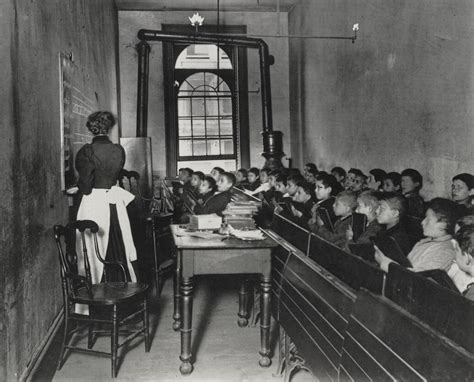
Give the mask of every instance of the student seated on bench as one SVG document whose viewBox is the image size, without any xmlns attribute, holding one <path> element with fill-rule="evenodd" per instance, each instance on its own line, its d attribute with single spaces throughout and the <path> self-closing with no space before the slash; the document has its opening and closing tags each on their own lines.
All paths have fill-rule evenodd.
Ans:
<svg viewBox="0 0 474 382">
<path fill-rule="evenodd" d="M 270 169 L 266 167 L 263 167 L 260 171 L 260 180 L 261 184 L 256 188 L 252 191 L 249 190 L 245 192 L 251 195 L 257 195 L 261 193 L 263 193 L 267 191 L 271 188 L 269 182 L 269 177 Z"/>
<path fill-rule="evenodd" d="M 315 191 L 317 202 L 313 207 L 312 212 L 312 217 L 308 223 L 310 228 L 314 230 L 317 223 L 317 218 L 324 214 L 327 218 L 321 218 L 326 228 L 333 231 L 336 218 L 333 207 L 335 200 L 335 196 L 342 191 L 342 188 L 334 176 L 327 174 L 319 175 L 316 177 Z"/>
<path fill-rule="evenodd" d="M 411 264 L 411 269 L 416 272 L 438 269 L 448 271 L 453 263 L 455 256 L 455 250 L 453 242 L 453 237 L 454 229 L 457 217 L 457 210 L 454 202 L 450 200 L 441 198 L 435 198 L 429 204 L 422 223 L 423 234 L 427 237 L 417 242 L 407 257 Z M 388 267 L 392 260 L 384 255 L 377 247 L 375 250 L 375 259 L 379 264 L 381 269 L 388 273 Z"/>
<path fill-rule="evenodd" d="M 384 178 L 383 182 L 383 186 L 382 188 L 383 192 L 393 192 L 400 193 L 401 191 L 401 176 L 399 173 L 395 172 L 389 172 Z"/>
<path fill-rule="evenodd" d="M 382 230 L 382 226 L 378 223 L 376 213 L 380 204 L 378 191 L 368 190 L 361 193 L 357 199 L 357 205 L 356 212 L 365 215 L 367 218 L 367 223 L 366 227 L 364 231 L 355 242 L 353 239 L 353 234 L 352 227 L 349 227 L 346 233 L 346 237 L 348 241 L 348 244 L 361 243 L 371 243 L 370 238 L 376 235 Z"/>
<path fill-rule="evenodd" d="M 474 225 L 465 225 L 456 232 L 455 237 L 455 261 L 447 272 L 461 293 L 467 298 L 474 301 Z"/>
<path fill-rule="evenodd" d="M 378 223 L 387 227 L 380 231 L 377 235 L 389 236 L 393 238 L 400 248 L 406 257 L 414 245 L 412 242 L 404 227 L 401 225 L 400 220 L 404 217 L 406 209 L 406 199 L 400 194 L 392 192 L 382 193 L 379 206 L 376 213 Z"/>
<path fill-rule="evenodd" d="M 199 188 L 199 192 L 197 196 L 196 201 L 194 204 L 193 210 L 195 214 L 199 214 L 199 213 L 203 206 L 207 204 L 207 202 L 214 194 L 216 190 L 216 182 L 212 176 L 205 176 L 203 180 L 200 183 Z"/>
<path fill-rule="evenodd" d="M 423 177 L 417 170 L 413 169 L 405 169 L 401 174 L 401 189 L 403 194 L 407 200 L 407 215 L 419 217 L 424 217 L 424 203 L 423 198 L 418 194 L 423 185 Z"/>
<path fill-rule="evenodd" d="M 293 201 L 291 207 L 292 215 L 291 219 L 297 224 L 304 228 L 307 228 L 307 224 L 311 216 L 311 211 L 314 204 L 315 200 L 313 193 L 314 185 L 308 182 L 304 181 L 297 184 L 297 190 L 293 198 Z"/>
<path fill-rule="evenodd" d="M 248 174 L 247 169 L 241 168 L 236 172 L 235 177 L 236 175 L 236 183 L 234 187 L 244 190 L 246 187 L 248 183 L 248 178 L 247 180 Z"/>
<path fill-rule="evenodd" d="M 377 168 L 369 170 L 369 178 L 367 183 L 367 187 L 370 189 L 377 191 L 382 191 L 383 187 L 383 183 L 385 178 L 387 174 L 384 170 Z"/>
<path fill-rule="evenodd" d="M 256 190 L 261 184 L 260 179 L 260 171 L 257 167 L 253 167 L 248 170 L 247 174 L 247 178 L 248 182 L 244 187 L 245 190 L 248 190 L 252 192 Z"/>
<path fill-rule="evenodd" d="M 231 200 L 231 190 L 236 181 L 235 177 L 232 173 L 224 172 L 219 177 L 217 184 L 217 192 L 213 195 L 195 212 L 197 215 L 210 214 L 217 213 L 215 214 L 221 215 L 224 210 L 226 209 L 227 205 Z"/>
<path fill-rule="evenodd" d="M 474 206 L 472 203 L 474 188 L 474 176 L 468 173 L 459 174 L 452 178 L 452 199 L 456 202 L 460 209 L 460 213 L 463 215 L 469 215 L 474 214 Z"/>
<path fill-rule="evenodd" d="M 192 173 L 191 184 L 193 188 L 193 191 L 192 191 L 196 199 L 200 198 L 199 197 L 199 191 L 201 182 L 205 179 L 205 176 L 203 172 L 199 171 L 196 171 Z"/>
<path fill-rule="evenodd" d="M 332 174 L 340 185 L 343 190 L 344 188 L 345 181 L 346 177 L 346 172 L 343 168 L 339 167 L 334 167 L 331 171 L 331 176 Z"/>
<path fill-rule="evenodd" d="M 346 232 L 352 223 L 351 217 L 357 205 L 356 196 L 352 191 L 342 191 L 336 196 L 333 208 L 335 215 L 337 219 L 334 225 L 334 232 L 332 232 L 325 227 L 321 219 L 317 219 L 317 223 L 313 228 L 314 233 L 329 241 L 342 248 L 346 245 Z"/>
</svg>

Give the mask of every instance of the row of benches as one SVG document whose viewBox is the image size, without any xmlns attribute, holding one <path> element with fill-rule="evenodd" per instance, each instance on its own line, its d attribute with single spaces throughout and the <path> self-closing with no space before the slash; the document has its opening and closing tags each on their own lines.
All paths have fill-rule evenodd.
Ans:
<svg viewBox="0 0 474 382">
<path fill-rule="evenodd" d="M 281 343 L 288 342 L 287 335 L 298 350 L 296 354 L 293 346 L 285 346 L 283 361 L 287 370 L 286 377 L 291 378 L 291 357 L 299 365 L 308 369 L 320 380 L 467 380 L 474 380 L 474 303 L 428 279 L 395 264 L 391 265 L 388 274 L 362 259 L 346 252 L 275 213 L 271 229 L 266 232 L 281 244 L 272 255 L 273 289 L 272 313 L 279 323 L 284 334 Z"/>
</svg>

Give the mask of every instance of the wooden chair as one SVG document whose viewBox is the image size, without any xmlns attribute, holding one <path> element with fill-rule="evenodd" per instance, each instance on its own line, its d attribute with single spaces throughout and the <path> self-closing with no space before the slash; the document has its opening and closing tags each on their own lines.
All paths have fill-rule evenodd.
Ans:
<svg viewBox="0 0 474 382">
<path fill-rule="evenodd" d="M 124 264 L 102 260 L 99 252 L 97 238 L 98 226 L 95 222 L 88 220 L 72 222 L 66 226 L 58 225 L 54 226 L 54 234 L 59 254 L 64 304 L 64 336 L 58 364 L 58 371 L 62 366 L 64 357 L 67 349 L 87 352 L 100 355 L 107 355 L 111 357 L 111 366 L 112 378 L 117 377 L 117 352 L 120 347 L 142 334 L 145 338 L 145 351 L 149 352 L 150 348 L 146 294 L 149 285 L 144 284 L 127 282 L 107 282 L 105 268 L 114 266 L 119 267 L 122 271 L 126 281 Z M 90 265 L 85 239 L 86 231 L 92 234 L 95 250 L 95 255 L 104 265 L 104 283 L 92 284 L 91 280 Z M 72 322 L 77 324 L 84 323 L 88 326 L 88 341 L 87 348 L 73 346 L 70 340 L 73 333 Z M 111 353 L 92 350 L 97 333 L 106 333 L 111 335 Z M 135 318 L 142 316 L 143 325 L 131 332 L 127 332 L 128 336 L 119 345 L 119 327 Z M 85 275 L 80 275 L 77 270 L 78 260 L 73 239 L 77 231 L 80 231 L 85 273 Z M 89 306 L 89 315 L 74 313 L 75 304 L 83 304 Z M 95 331 L 94 326 L 99 323 L 109 325 L 111 330 L 103 331 Z M 100 317 L 95 313 L 100 311 Z"/>
</svg>

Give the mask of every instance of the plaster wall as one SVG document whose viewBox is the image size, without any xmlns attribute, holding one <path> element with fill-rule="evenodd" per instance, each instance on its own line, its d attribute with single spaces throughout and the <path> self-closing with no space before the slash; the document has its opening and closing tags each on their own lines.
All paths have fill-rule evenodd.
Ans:
<svg viewBox="0 0 474 382">
<path fill-rule="evenodd" d="M 119 11 L 119 42 L 122 133 L 124 137 L 136 136 L 137 71 L 138 61 L 135 46 L 138 42 L 137 33 L 140 29 L 161 29 L 162 24 L 174 24 L 187 23 L 189 12 L 170 11 L 165 12 L 155 11 Z M 164 96 L 162 50 L 162 43 L 152 43 L 150 57 L 150 70 L 148 116 L 148 135 L 152 137 L 153 172 L 161 176 L 165 175 L 166 167 Z M 284 152 L 291 157 L 291 139 L 289 123 L 289 101 L 288 40 L 284 38 L 263 38 L 268 43 L 270 54 L 275 56 L 275 64 L 271 68 L 271 77 L 274 129 L 282 131 L 284 135 Z M 248 49 L 248 77 L 249 99 L 249 121 L 250 161 L 252 166 L 262 167 L 265 159 L 260 155 L 263 150 L 261 114 L 261 95 L 253 92 L 260 89 L 259 59 L 257 50 Z M 220 25 L 247 25 L 247 34 L 277 34 L 277 13 L 259 12 L 223 12 L 220 17 Z M 207 25 L 216 25 L 217 21 L 215 12 L 200 12 Z M 280 26 L 282 35 L 287 34 L 287 13 L 281 13 Z"/>
<path fill-rule="evenodd" d="M 92 0 L 0 0 L 0 27 L 2 38 L 0 42 L 1 81 L 0 98 L 0 124 L 2 135 L 0 142 L 1 179 L 0 186 L 0 216 L 2 272 L 0 295 L 3 299 L 0 309 L 0 339 L 4 340 L 0 349 L 0 380 L 9 381 L 23 378 L 30 362 L 37 353 L 62 305 L 58 258 L 52 235 L 52 225 L 66 222 L 68 217 L 68 200 L 60 191 L 60 117 L 58 52 L 72 52 L 79 71 L 78 85 L 85 95 L 97 94 L 97 106 L 117 113 L 117 85 L 116 56 L 117 14 L 113 0 L 96 1 Z"/>
<path fill-rule="evenodd" d="M 299 131 L 293 137 L 293 154 L 296 146 L 303 149 L 298 159 L 300 167 L 305 161 L 315 161 L 321 169 L 329 170 L 336 165 L 346 168 L 357 167 L 365 171 L 378 167 L 397 172 L 409 167 L 418 169 L 424 177 L 425 183 L 422 193 L 426 199 L 449 195 L 451 177 L 461 172 L 472 172 L 474 167 L 473 143 L 474 131 L 473 53 L 474 3 L 470 0 L 430 0 L 408 1 L 330 0 L 313 1 L 303 0 L 289 13 L 289 33 L 300 35 L 352 35 L 352 24 L 360 23 L 359 37 L 354 45 L 350 41 L 301 39 L 290 39 L 290 68 L 291 124 Z"/>
</svg>

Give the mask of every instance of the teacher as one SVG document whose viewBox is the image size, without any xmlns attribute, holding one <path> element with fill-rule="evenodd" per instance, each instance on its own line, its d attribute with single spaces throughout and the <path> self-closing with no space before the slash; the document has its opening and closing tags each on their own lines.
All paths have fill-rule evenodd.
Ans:
<svg viewBox="0 0 474 382">
<path fill-rule="evenodd" d="M 78 186 L 79 192 L 83 195 L 77 214 L 77 220 L 93 220 L 99 225 L 98 240 L 100 255 L 108 261 L 121 262 L 125 267 L 127 281 L 136 282 L 136 276 L 131 263 L 137 259 L 136 249 L 134 244 L 129 220 L 126 208 L 128 204 L 134 200 L 135 196 L 129 192 L 117 186 L 117 181 L 125 162 L 125 151 L 121 145 L 112 143 L 108 136 L 110 130 L 115 124 L 115 119 L 111 112 L 99 111 L 89 115 L 86 125 L 89 130 L 94 136 L 91 144 L 84 145 L 77 153 L 75 163 L 79 176 Z M 92 236 L 86 236 L 86 244 L 89 255 L 92 283 L 96 284 L 104 280 L 104 270 L 103 265 L 94 254 L 95 250 Z M 107 281 L 123 281 L 123 274 L 119 267 L 107 267 Z M 85 274 L 83 261 L 79 261 L 78 265 L 80 273 Z M 81 246 L 81 241 L 78 236 L 77 244 Z"/>
</svg>

